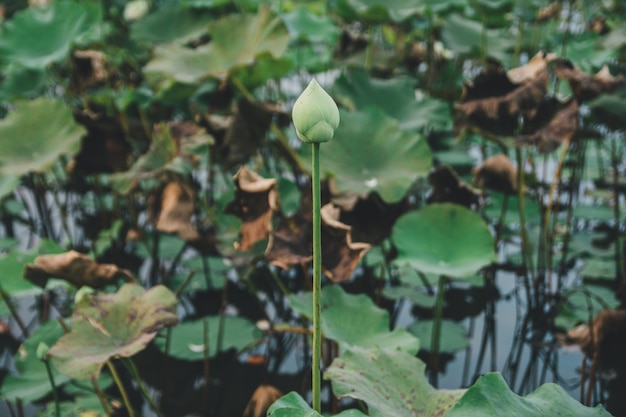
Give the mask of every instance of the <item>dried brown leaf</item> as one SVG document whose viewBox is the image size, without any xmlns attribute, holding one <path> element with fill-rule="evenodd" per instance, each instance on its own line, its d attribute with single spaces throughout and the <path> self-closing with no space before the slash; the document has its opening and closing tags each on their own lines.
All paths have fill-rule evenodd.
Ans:
<svg viewBox="0 0 626 417">
<path fill-rule="evenodd" d="M 575 97 L 579 103 L 592 100 L 601 94 L 613 92 L 624 86 L 625 81 L 624 75 L 620 75 L 616 77 L 611 75 L 608 66 L 603 66 L 601 70 L 595 75 L 588 74 L 583 72 L 569 61 L 565 60 L 559 60 L 554 67 L 554 71 L 557 76 L 568 81 Z"/>
<path fill-rule="evenodd" d="M 160 213 L 156 222 L 156 226 L 157 230 L 169 233 L 175 233 L 184 240 L 197 240 L 200 236 L 191 220 L 195 210 L 193 189 L 177 181 L 172 181 L 165 186 L 161 195 Z"/>
<path fill-rule="evenodd" d="M 575 99 L 565 103 L 552 99 L 544 103 L 541 107 L 536 118 L 525 127 L 523 132 L 519 137 L 520 144 L 529 143 L 536 144 L 540 152 L 550 152 L 562 144 L 571 141 L 578 128 L 579 121 L 579 107 Z"/>
<path fill-rule="evenodd" d="M 102 264 L 98 263 L 89 257 L 76 251 L 72 250 L 66 253 L 50 255 L 42 255 L 35 258 L 34 264 L 29 264 L 25 266 L 24 273 L 24 278 L 41 287 L 45 287 L 49 278 L 57 278 L 65 280 L 77 287 L 88 286 L 94 288 L 100 288 L 116 282 L 120 277 L 130 282 L 135 281 L 132 275 L 129 271 L 119 268 L 113 264 Z"/>
<path fill-rule="evenodd" d="M 243 417 L 263 417 L 265 416 L 270 405 L 283 395 L 281 391 L 270 385 L 259 385 L 252 395 L 243 413 Z"/>
<path fill-rule="evenodd" d="M 626 343 L 626 310 L 610 310 L 604 309 L 596 316 L 591 325 L 582 325 L 575 328 L 568 332 L 567 336 L 570 341 L 578 344 L 590 358 L 597 354 L 600 361 L 606 360 L 610 361 L 611 355 L 616 355 L 623 356 L 623 350 Z"/>
<path fill-rule="evenodd" d="M 486 159 L 480 166 L 476 167 L 473 171 L 474 178 L 473 182 L 477 187 L 490 189 L 508 194 L 515 194 L 517 191 L 517 170 L 506 155 L 500 154 Z"/>
<path fill-rule="evenodd" d="M 240 230 L 240 238 L 236 250 L 249 251 L 256 242 L 269 237 L 271 229 L 271 222 L 273 215 L 278 209 L 278 196 L 276 180 L 264 178 L 244 166 L 233 176 L 236 186 L 235 199 L 226 206 L 225 212 L 239 217 L 243 223 Z"/>
</svg>

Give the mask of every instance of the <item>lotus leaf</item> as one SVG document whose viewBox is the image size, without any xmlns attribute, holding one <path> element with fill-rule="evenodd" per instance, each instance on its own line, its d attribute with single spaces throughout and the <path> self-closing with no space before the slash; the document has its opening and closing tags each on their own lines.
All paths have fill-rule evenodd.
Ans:
<svg viewBox="0 0 626 417">
<path fill-rule="evenodd" d="M 4 74 L 5 78 L 0 85 L 0 100 L 13 100 L 17 98 L 30 98 L 35 97 L 42 93 L 46 85 L 46 72 L 40 69 L 24 68 L 15 64 L 9 66 Z"/>
<path fill-rule="evenodd" d="M 441 334 L 439 351 L 445 353 L 452 353 L 458 350 L 465 349 L 468 345 L 468 339 L 464 328 L 459 324 L 450 320 L 442 320 L 441 325 Z M 429 350 L 431 343 L 433 320 L 422 320 L 412 324 L 407 330 L 418 338 L 424 350 Z"/>
<path fill-rule="evenodd" d="M 431 153 L 425 139 L 419 134 L 401 130 L 397 121 L 391 118 L 378 108 L 369 107 L 362 111 L 352 112 L 340 111 L 341 122 L 332 141 L 320 147 L 322 170 L 331 178 L 338 192 L 350 192 L 365 195 L 371 192 L 377 192 L 385 202 L 396 202 L 404 196 L 417 177 L 426 175 L 431 167 Z M 311 164 L 307 154 L 311 147 L 302 147 L 303 163 Z"/>
<path fill-rule="evenodd" d="M 40 7 L 31 7 L 15 14 L 12 19 L 4 23 L 0 34 L 0 55 L 4 61 L 17 63 L 29 68 L 38 69 L 42 68 L 53 62 L 57 63 L 65 60 L 69 55 L 72 45 L 77 44 L 83 45 L 99 39 L 103 33 L 101 8 L 97 3 L 66 1 L 55 1 Z"/>
<path fill-rule="evenodd" d="M 0 392 L 0 397 L 12 401 L 19 399 L 25 402 L 30 402 L 38 400 L 49 394 L 52 390 L 45 364 L 36 356 L 36 350 L 40 343 L 51 345 L 61 337 L 64 333 L 63 329 L 57 321 L 50 321 L 43 324 L 33 333 L 29 336 L 23 344 L 23 348 L 19 350 L 15 358 L 15 365 L 18 375 L 8 375 L 1 385 Z M 64 385 L 70 378 L 59 374 L 53 369 L 53 373 L 57 387 Z"/>
<path fill-rule="evenodd" d="M 504 415 L 515 417 L 535 417 L 565 415 L 569 417 L 609 417 L 610 415 L 601 405 L 595 408 L 591 408 L 584 406 L 556 384 L 550 383 L 540 386 L 537 390 L 525 397 L 519 396 L 511 391 L 507 384 L 499 373 L 490 373 L 483 376 L 461 397 L 453 408 L 447 413 L 445 417 L 455 417 L 479 415 L 483 417 L 494 417 Z"/>
<path fill-rule="evenodd" d="M 257 15 L 233 15 L 222 18 L 213 25 L 209 31 L 212 41 L 193 49 L 184 47 L 177 43 L 170 43 L 156 48 L 154 57 L 144 68 L 146 75 L 154 81 L 173 80 L 183 83 L 194 84 L 210 77 L 224 78 L 230 75 L 240 68 L 252 64 L 257 56 L 264 52 L 269 52 L 275 57 L 280 57 L 285 52 L 289 40 L 289 36 L 286 29 L 278 17 L 273 17 L 268 9 L 263 7 L 259 11 Z M 239 28 L 235 32 L 232 28 Z"/>
<path fill-rule="evenodd" d="M 181 44 L 200 37 L 208 33 L 209 25 L 212 20 L 212 16 L 182 7 L 164 7 L 132 24 L 131 29 L 131 38 L 135 40 L 149 42 L 155 44 L 163 44 L 174 42 Z"/>
<path fill-rule="evenodd" d="M 390 325 L 388 312 L 376 306 L 370 298 L 363 294 L 355 295 L 348 294 L 338 285 L 330 285 L 324 287 L 321 294 L 322 312 L 322 331 L 325 337 L 337 341 L 341 345 L 348 348 L 353 346 L 370 347 L 377 346 L 384 349 L 398 349 L 416 355 L 420 345 L 419 341 L 403 329 L 399 328 L 389 332 Z M 290 296 L 292 308 L 306 317 L 312 318 L 312 292 Z"/>
<path fill-rule="evenodd" d="M 103 365 L 113 357 L 129 357 L 144 349 L 156 335 L 156 331 L 163 327 L 175 325 L 178 321 L 175 311 L 177 301 L 173 293 L 163 286 L 156 286 L 147 291 L 137 284 L 125 284 L 115 293 L 100 293 L 86 294 L 77 302 L 72 318 L 72 331 L 60 339 L 50 349 L 48 353 L 54 366 L 61 372 L 75 379 L 88 380 L 98 376 Z"/>
<path fill-rule="evenodd" d="M 418 2 L 407 0 L 341 0 L 338 2 L 339 12 L 344 18 L 351 19 L 360 19 L 372 22 L 382 23 L 391 20 L 397 23 L 401 22 L 423 11 L 423 6 Z"/>
<path fill-rule="evenodd" d="M 487 39 L 484 47 L 486 56 L 492 57 L 503 63 L 509 63 L 515 43 L 514 39 L 507 37 L 503 31 L 496 29 L 485 29 L 481 23 L 466 18 L 458 14 L 453 14 L 446 18 L 441 29 L 441 35 L 444 45 L 456 53 L 469 55 L 475 57 L 479 56 L 483 47 L 483 39 Z"/>
<path fill-rule="evenodd" d="M 288 13 L 281 16 L 286 26 L 292 39 L 298 41 L 308 41 L 314 43 L 335 43 L 339 37 L 340 30 L 328 16 L 321 16 L 317 15 L 304 6 L 300 6 L 295 8 Z"/>
<path fill-rule="evenodd" d="M 562 296 L 562 301 L 559 307 L 557 316 L 555 320 L 555 326 L 564 330 L 569 330 L 582 323 L 589 323 L 603 308 L 616 309 L 620 304 L 619 300 L 615 297 L 615 292 L 609 288 L 596 285 L 585 285 L 568 289 Z"/>
<path fill-rule="evenodd" d="M 415 212 L 404 214 L 393 227 L 392 238 L 398 250 L 397 262 L 408 264 L 422 272 L 449 276 L 456 278 L 461 278 L 473 275 L 476 271 L 497 260 L 494 248 L 494 240 L 487 226 L 479 215 L 466 208 L 445 202 L 444 204 L 431 204 Z"/>
<path fill-rule="evenodd" d="M 332 381 L 333 392 L 340 398 L 349 397 L 363 401 L 367 404 L 370 417 L 385 417 L 389 416 L 402 417 L 432 417 L 444 415 L 457 402 L 466 390 L 437 390 L 428 383 L 424 374 L 425 366 L 421 360 L 405 352 L 387 350 L 354 348 L 334 360 L 324 377 Z"/>
<path fill-rule="evenodd" d="M 438 130 L 451 129 L 452 121 L 448 105 L 444 102 L 425 96 L 418 101 L 414 95 L 415 81 L 407 77 L 397 77 L 390 79 L 375 79 L 370 77 L 365 69 L 355 69 L 341 75 L 335 83 L 331 93 L 350 109 L 363 109 L 369 106 L 378 106 L 389 116 L 397 119 L 402 130 L 421 130 L 427 128 Z"/>
<path fill-rule="evenodd" d="M 20 176 L 31 171 L 43 172 L 51 168 L 61 154 L 75 154 L 80 149 L 81 137 L 87 132 L 84 128 L 74 122 L 71 111 L 61 102 L 53 99 L 41 98 L 28 102 L 18 102 L 15 107 L 4 119 L 0 120 L 0 135 L 3 139 L 2 153 L 0 155 L 0 175 L 13 176 Z"/>
<path fill-rule="evenodd" d="M 313 410 L 305 400 L 296 392 L 290 392 L 282 397 L 272 404 L 268 410 L 267 417 L 322 417 L 322 415 Z M 360 411 L 355 409 L 350 409 L 335 415 L 335 417 L 365 417 L 367 416 Z"/>
<path fill-rule="evenodd" d="M 176 358 L 190 361 L 203 360 L 205 353 L 204 334 L 206 325 L 209 348 L 208 357 L 214 357 L 221 351 L 232 349 L 241 350 L 262 336 L 253 322 L 241 317 L 224 317 L 222 339 L 221 345 L 218 351 L 218 342 L 220 338 L 220 316 L 214 316 L 202 319 L 184 322 L 176 326 L 171 332 L 168 354 Z M 166 351 L 166 341 L 162 338 L 157 340 L 156 344 L 162 351 Z"/>
</svg>

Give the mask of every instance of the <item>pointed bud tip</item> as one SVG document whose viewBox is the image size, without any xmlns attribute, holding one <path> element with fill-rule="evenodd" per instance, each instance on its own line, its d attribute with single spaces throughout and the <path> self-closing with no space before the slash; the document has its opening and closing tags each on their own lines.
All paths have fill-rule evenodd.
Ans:
<svg viewBox="0 0 626 417">
<path fill-rule="evenodd" d="M 292 116 L 297 135 L 303 142 L 314 142 L 318 143 L 330 141 L 339 124 L 340 119 L 338 107 L 334 101 L 313 77 L 309 84 L 296 101 L 292 111 Z"/>
</svg>

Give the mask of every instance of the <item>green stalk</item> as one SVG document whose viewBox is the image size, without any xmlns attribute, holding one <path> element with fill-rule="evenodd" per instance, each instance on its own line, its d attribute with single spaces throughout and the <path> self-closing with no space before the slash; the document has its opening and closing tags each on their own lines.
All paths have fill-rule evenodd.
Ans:
<svg viewBox="0 0 626 417">
<path fill-rule="evenodd" d="M 446 278 L 443 275 L 439 277 L 438 284 L 438 288 L 436 301 L 434 309 L 433 325 L 431 335 L 430 358 L 430 364 L 432 375 L 431 381 L 435 386 L 437 385 L 438 363 L 440 348 L 441 334 L 444 298 Z"/>
<path fill-rule="evenodd" d="M 126 367 L 131 373 L 137 384 L 139 388 L 141 393 L 148 402 L 153 410 L 154 410 L 158 417 L 165 417 L 161 411 L 153 399 L 149 394 L 146 389 L 143 383 L 140 375 L 138 370 L 136 366 L 131 358 L 124 358 L 123 362 Z"/>
<path fill-rule="evenodd" d="M 48 360 L 44 359 L 43 361 L 45 365 L 49 381 L 52 388 L 53 398 L 55 405 L 55 413 L 56 417 L 61 417 L 59 400 L 56 385 L 54 379 L 54 378 L 51 367 Z"/>
<path fill-rule="evenodd" d="M 130 417 L 136 417 L 133 409 L 131 406 L 128 395 L 118 374 L 110 358 L 106 363 L 117 386 L 119 390 L 126 408 Z"/>
<path fill-rule="evenodd" d="M 321 400 L 320 396 L 321 386 L 320 364 L 321 350 L 321 302 L 320 298 L 321 292 L 321 198 L 320 175 L 320 143 L 312 143 L 312 194 L 313 240 L 313 339 L 312 362 L 312 401 L 314 410 L 321 413 Z"/>
</svg>

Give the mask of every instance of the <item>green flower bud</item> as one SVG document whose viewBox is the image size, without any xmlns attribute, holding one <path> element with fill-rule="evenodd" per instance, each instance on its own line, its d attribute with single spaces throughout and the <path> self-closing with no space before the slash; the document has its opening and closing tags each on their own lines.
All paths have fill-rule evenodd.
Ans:
<svg viewBox="0 0 626 417">
<path fill-rule="evenodd" d="M 42 342 L 40 342 L 37 347 L 36 352 L 36 357 L 40 360 L 46 360 L 47 358 L 47 354 L 50 348 L 49 347 L 46 343 Z"/>
<path fill-rule="evenodd" d="M 308 86 L 301 94 L 295 103 L 292 112 L 292 117 L 297 135 L 303 142 L 316 143 L 326 142 L 331 140 L 338 125 L 340 120 L 339 111 L 334 101 L 318 83 L 315 79 L 312 79 Z"/>
</svg>

